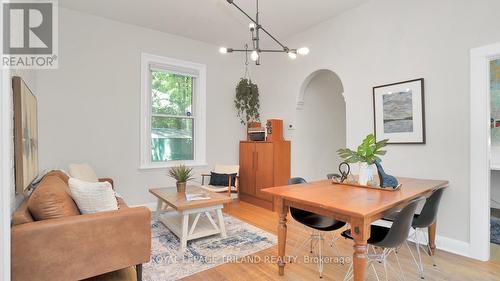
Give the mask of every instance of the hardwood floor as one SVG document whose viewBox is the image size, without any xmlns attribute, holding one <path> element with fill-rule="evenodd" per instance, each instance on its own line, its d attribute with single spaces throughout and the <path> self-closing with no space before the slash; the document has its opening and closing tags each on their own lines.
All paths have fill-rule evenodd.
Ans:
<svg viewBox="0 0 500 281">
<path fill-rule="evenodd" d="M 255 264 L 244 263 L 238 264 L 224 264 L 214 268 L 182 279 L 186 281 L 193 281 L 250 280 L 254 281 L 262 280 L 343 280 L 344 275 L 350 264 L 341 265 L 337 264 L 325 264 L 323 279 L 319 278 L 317 264 L 300 262 L 285 265 L 285 276 L 281 277 L 277 275 L 277 264 L 263 262 Z M 435 258 L 437 266 L 433 268 L 430 258 L 426 256 L 422 257 L 425 264 L 425 281 L 446 280 L 459 281 L 472 280 L 477 281 L 482 280 L 487 281 L 500 280 L 500 261 L 481 262 L 449 253 L 437 250 Z M 277 234 L 277 214 L 262 208 L 243 202 L 232 203 L 229 214 L 272 233 Z M 291 254 L 297 241 L 302 242 L 310 232 L 290 218 L 288 219 L 287 254 Z M 399 253 L 400 260 L 405 273 L 406 280 L 420 280 L 416 267 L 407 248 L 402 248 Z M 348 258 L 352 255 L 352 241 L 341 238 L 337 242 L 340 253 Z M 273 247 L 255 254 L 263 260 L 267 257 L 274 257 L 277 253 L 277 247 Z M 376 268 L 380 278 L 383 279 L 383 267 L 377 263 Z M 301 257 L 310 254 L 307 247 L 297 254 Z M 368 270 L 368 280 L 376 280 L 372 270 Z M 337 255 L 328 245 L 327 249 L 329 257 Z M 393 257 L 388 260 L 396 270 L 397 266 Z M 390 273 L 389 280 L 397 280 L 394 275 Z"/>
<path fill-rule="evenodd" d="M 299 262 L 285 265 L 285 276 L 278 276 L 276 262 L 266 262 L 266 258 L 277 256 L 277 245 L 254 255 L 261 258 L 261 263 L 242 263 L 224 264 L 216 267 L 182 279 L 184 281 L 200 281 L 247 280 L 251 281 L 270 280 L 322 280 L 326 281 L 333 280 L 342 280 L 350 264 L 325 264 L 323 278 L 319 278 L 317 263 L 302 263 L 302 257 L 311 255 L 307 246 L 299 254 Z M 423 258 L 425 269 L 425 281 L 445 280 L 456 281 L 489 281 L 500 280 L 500 259 L 495 259 L 489 262 L 481 262 L 449 253 L 437 250 L 435 258 L 437 266 L 433 268 L 430 258 L 424 254 Z M 277 233 L 277 214 L 265 209 L 243 202 L 234 202 L 228 210 L 228 214 L 275 234 Z M 290 218 L 288 220 L 287 255 L 291 255 L 297 242 L 302 242 L 310 232 Z M 402 267 L 405 273 L 406 280 L 420 280 L 416 267 L 406 247 L 398 251 Z M 342 256 L 350 258 L 352 254 L 352 241 L 341 238 L 336 242 Z M 115 274 L 97 280 L 101 281 L 108 280 L 135 280 L 135 272 L 129 269 L 122 275 Z M 381 280 L 385 280 L 382 264 L 376 264 L 375 266 Z M 336 255 L 332 248 L 325 243 L 326 254 L 331 257 Z M 392 255 L 388 260 L 394 269 L 398 268 Z M 376 280 L 372 269 L 368 271 L 368 280 Z M 395 275 L 389 270 L 389 280 L 397 280 Z"/>
</svg>

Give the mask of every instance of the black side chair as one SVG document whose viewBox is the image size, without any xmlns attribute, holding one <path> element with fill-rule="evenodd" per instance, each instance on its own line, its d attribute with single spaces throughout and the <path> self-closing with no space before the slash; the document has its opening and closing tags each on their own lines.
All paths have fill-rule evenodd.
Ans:
<svg viewBox="0 0 500 281">
<path fill-rule="evenodd" d="M 383 252 L 377 253 L 374 248 L 374 254 L 367 253 L 368 262 L 367 267 L 371 266 L 376 276 L 377 280 L 380 280 L 373 264 L 374 262 L 378 262 L 382 263 L 384 267 L 386 280 L 387 280 L 387 267 L 391 265 L 387 263 L 387 257 L 392 253 L 395 255 L 398 265 L 400 273 L 404 281 L 404 276 L 397 253 L 397 249 L 407 240 L 411 226 L 412 220 L 418 204 L 424 200 L 424 197 L 413 200 L 404 207 L 394 218 L 393 225 L 389 228 L 383 226 L 371 225 L 371 236 L 367 242 L 369 246 L 381 248 Z M 351 266 L 345 276 L 344 281 L 353 277 L 353 266 L 351 262 Z M 353 239 L 351 235 L 351 230 L 345 230 L 341 235 L 348 239 Z"/>
<path fill-rule="evenodd" d="M 335 176 L 340 176 L 338 174 L 334 173 L 330 173 L 326 175 L 327 179 L 331 179 Z"/>
<path fill-rule="evenodd" d="M 421 279 L 424 279 L 424 270 L 422 262 L 421 253 L 420 254 L 421 248 L 432 260 L 433 266 L 436 266 L 433 255 L 431 254 L 431 250 L 426 239 L 425 229 L 432 225 L 436 220 L 440 202 L 445 188 L 441 188 L 436 190 L 427 198 L 423 207 L 420 214 L 415 214 L 412 221 L 412 227 L 415 231 L 413 233 L 409 238 L 414 241 L 417 253 L 417 259 L 413 254 L 410 248 L 408 243 L 406 243 L 412 257 L 418 268 Z M 394 217 L 397 213 L 391 215 L 383 220 L 394 221 Z M 427 246 L 427 249 L 423 248 Z"/>
<path fill-rule="evenodd" d="M 313 253 L 313 244 L 316 240 L 318 245 L 319 266 L 319 270 L 320 278 L 322 278 L 323 268 L 322 245 L 325 239 L 322 232 L 327 232 L 337 230 L 341 228 L 347 224 L 341 221 L 336 220 L 328 217 L 323 216 L 307 211 L 291 207 L 290 208 L 290 212 L 292 217 L 298 222 L 308 227 L 314 229 L 310 236 L 295 249 L 294 255 L 310 241 L 310 252 Z M 288 183 L 289 185 L 302 184 L 307 183 L 305 179 L 298 177 L 289 179 Z M 335 243 L 335 239 L 332 239 L 332 247 L 334 247 L 339 255 L 338 249 Z"/>
</svg>

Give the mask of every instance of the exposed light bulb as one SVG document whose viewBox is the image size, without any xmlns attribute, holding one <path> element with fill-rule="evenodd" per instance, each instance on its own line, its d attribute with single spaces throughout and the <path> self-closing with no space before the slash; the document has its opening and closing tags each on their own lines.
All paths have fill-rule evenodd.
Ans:
<svg viewBox="0 0 500 281">
<path fill-rule="evenodd" d="M 291 59 L 293 60 L 296 59 L 297 55 L 295 51 L 290 51 L 289 50 L 288 55 L 290 58 Z"/>
<path fill-rule="evenodd" d="M 309 52 L 310 51 L 309 48 L 305 47 L 301 47 L 303 48 L 299 48 L 297 51 L 298 54 L 303 55 L 307 55 Z"/>
<path fill-rule="evenodd" d="M 252 50 L 250 57 L 252 61 L 257 61 L 259 58 L 259 54 L 255 49 L 253 52 Z"/>
<path fill-rule="evenodd" d="M 249 23 L 249 30 L 251 31 L 255 30 L 256 26 L 257 25 L 253 22 Z"/>
<path fill-rule="evenodd" d="M 222 54 L 226 54 L 228 51 L 229 50 L 225 47 L 221 47 L 219 50 L 220 53 Z"/>
</svg>

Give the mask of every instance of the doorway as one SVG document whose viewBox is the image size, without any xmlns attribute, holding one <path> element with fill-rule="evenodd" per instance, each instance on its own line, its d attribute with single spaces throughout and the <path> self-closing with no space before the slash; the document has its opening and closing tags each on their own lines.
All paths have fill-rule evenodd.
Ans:
<svg viewBox="0 0 500 281">
<path fill-rule="evenodd" d="M 292 175 L 303 177 L 307 180 L 314 180 L 325 179 L 327 173 L 337 172 L 337 167 L 340 162 L 340 158 L 336 154 L 337 149 L 342 148 L 346 146 L 346 107 L 345 100 L 343 96 L 343 86 L 341 80 L 335 72 L 325 69 L 315 71 L 306 77 L 302 85 L 297 106 L 294 139 L 294 145 L 292 145 Z"/>
<path fill-rule="evenodd" d="M 499 113 L 492 106 L 492 102 L 495 103 L 495 97 L 492 98 L 492 88 L 496 82 L 492 80 L 495 71 L 491 64 L 500 58 L 500 43 L 477 48 L 471 50 L 471 60 L 470 127 L 470 239 L 469 256 L 484 261 L 490 260 L 490 218 L 492 194 L 490 187 L 497 177 L 495 169 L 500 168 L 500 131 L 497 133 L 497 119 L 500 128 L 500 96 L 499 100 Z M 494 177 L 492 182 L 492 172 Z"/>
</svg>

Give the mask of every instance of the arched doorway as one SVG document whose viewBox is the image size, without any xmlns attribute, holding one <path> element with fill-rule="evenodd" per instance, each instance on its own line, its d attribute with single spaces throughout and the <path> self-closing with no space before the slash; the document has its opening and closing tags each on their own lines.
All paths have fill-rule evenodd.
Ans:
<svg viewBox="0 0 500 281">
<path fill-rule="evenodd" d="M 327 173 L 335 172 L 340 161 L 336 153 L 337 149 L 341 148 L 346 146 L 346 109 L 345 100 L 343 96 L 343 86 L 341 81 L 337 74 L 330 70 L 322 69 L 314 72 L 307 76 L 302 84 L 298 98 L 295 124 L 294 143 L 292 146 L 292 175 L 304 177 L 308 180 L 324 179 Z"/>
</svg>

